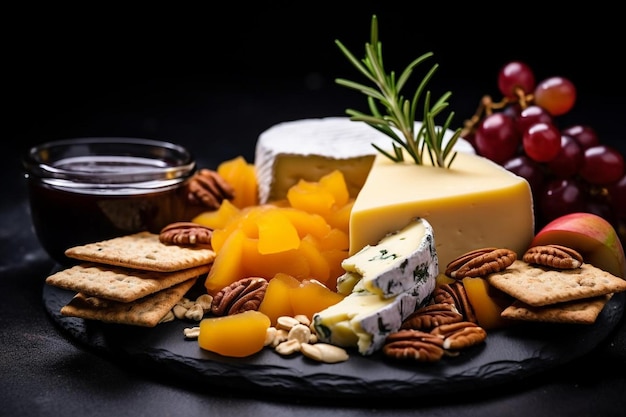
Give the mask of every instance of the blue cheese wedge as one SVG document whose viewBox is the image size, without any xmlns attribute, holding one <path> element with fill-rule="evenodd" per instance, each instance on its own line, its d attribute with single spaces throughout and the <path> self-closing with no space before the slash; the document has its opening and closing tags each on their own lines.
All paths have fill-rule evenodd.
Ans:
<svg viewBox="0 0 626 417">
<path fill-rule="evenodd" d="M 436 277 L 439 271 L 438 260 L 432 226 L 424 218 L 415 218 L 405 227 L 398 231 L 387 235 L 374 246 L 367 245 L 358 252 L 342 261 L 342 266 L 346 274 L 338 279 L 340 293 L 360 276 L 363 282 L 363 288 L 386 299 L 411 290 L 418 285 L 425 283 L 432 277 Z"/>
<path fill-rule="evenodd" d="M 313 315 L 313 325 L 319 340 L 328 343 L 347 348 L 356 347 L 361 355 L 370 355 L 380 349 L 383 345 L 387 336 L 391 333 L 399 330 L 404 319 L 429 298 L 435 284 L 435 276 L 425 283 L 391 298 L 383 298 L 364 289 L 361 281 L 355 285 L 353 292 L 338 303 Z"/>
<path fill-rule="evenodd" d="M 399 232 L 387 235 L 376 246 L 368 246 L 358 253 L 346 259 L 342 265 L 346 271 L 337 281 L 338 292 L 347 295 L 340 302 L 313 315 L 313 325 L 320 340 L 343 347 L 356 347 L 361 354 L 369 355 L 381 348 L 389 334 L 400 329 L 404 319 L 418 307 L 428 301 L 434 289 L 439 270 L 432 229 L 426 220 L 417 218 Z"/>
</svg>

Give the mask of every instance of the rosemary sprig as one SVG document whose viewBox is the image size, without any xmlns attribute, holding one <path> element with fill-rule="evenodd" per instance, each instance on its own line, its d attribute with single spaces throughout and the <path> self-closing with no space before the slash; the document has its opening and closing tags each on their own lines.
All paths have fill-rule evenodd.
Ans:
<svg viewBox="0 0 626 417">
<path fill-rule="evenodd" d="M 373 144 L 377 150 L 395 162 L 404 161 L 404 150 L 409 154 L 417 165 L 422 165 L 427 155 L 434 166 L 449 168 L 456 155 L 452 150 L 460 135 L 462 129 L 458 128 L 444 147 L 444 134 L 451 124 L 454 112 L 450 113 L 442 127 L 437 125 L 434 118 L 448 107 L 451 93 L 446 91 L 431 107 L 431 91 L 425 91 L 428 83 L 438 68 L 437 64 L 433 65 L 421 81 L 411 100 L 403 98 L 401 92 L 415 68 L 433 55 L 431 52 L 423 54 L 410 63 L 396 80 L 395 72 L 386 73 L 384 69 L 381 43 L 378 38 L 378 24 L 376 15 L 372 16 L 370 42 L 365 44 L 365 57 L 360 61 L 337 39 L 335 43 L 350 61 L 375 87 L 339 78 L 336 83 L 361 92 L 366 95 L 371 116 L 353 109 L 345 110 L 352 120 L 364 122 L 388 136 L 392 139 L 393 153 L 388 152 Z M 424 96 L 422 123 L 419 129 L 415 132 L 415 118 L 418 104 L 423 94 Z M 384 113 L 380 111 L 377 102 L 385 109 Z"/>
</svg>

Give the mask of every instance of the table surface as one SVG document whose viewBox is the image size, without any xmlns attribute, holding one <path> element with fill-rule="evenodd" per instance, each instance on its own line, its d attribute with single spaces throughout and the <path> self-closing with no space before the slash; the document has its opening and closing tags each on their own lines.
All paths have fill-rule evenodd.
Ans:
<svg viewBox="0 0 626 417">
<path fill-rule="evenodd" d="M 192 150 L 201 166 L 213 168 L 222 160 L 242 155 L 252 162 L 256 138 L 262 131 L 279 122 L 314 117 L 343 116 L 347 107 L 363 106 L 362 97 L 333 84 L 335 60 L 320 69 L 311 64 L 306 51 L 291 51 L 293 60 L 285 59 L 272 75 L 243 71 L 215 78 L 211 68 L 200 59 L 188 60 L 183 53 L 175 55 L 182 63 L 169 72 L 150 73 L 148 65 L 139 62 L 158 48 L 154 47 L 133 62 L 128 73 L 109 63 L 81 81 L 69 69 L 82 62 L 69 47 L 60 51 L 62 62 L 46 61 L 51 69 L 61 64 L 59 72 L 43 72 L 34 78 L 15 68 L 16 87 L 10 96 L 14 105 L 7 122 L 9 142 L 0 169 L 4 180 L 0 210 L 0 405 L 0 415 L 22 416 L 99 415 L 163 416 L 168 415 L 272 416 L 331 415 L 335 416 L 378 415 L 486 416 L 623 415 L 626 405 L 626 323 L 624 317 L 613 332 L 588 355 L 556 369 L 494 388 L 398 404 L 394 399 L 318 401 L 299 397 L 269 398 L 250 392 L 234 392 L 199 386 L 160 375 L 158 367 L 151 371 L 88 350 L 63 335 L 48 317 L 42 303 L 43 280 L 55 265 L 38 244 L 31 225 L 27 198 L 19 156 L 27 146 L 52 139 L 87 136 L 133 136 L 176 141 Z M 566 121 L 592 124 L 601 134 L 601 139 L 626 153 L 624 138 L 624 90 L 609 90 L 610 81 L 601 77 L 598 67 L 587 70 L 568 71 L 579 87 L 578 105 Z M 449 68 L 437 85 L 450 86 L 457 103 L 459 121 L 470 116 L 483 93 L 495 94 L 497 66 L 517 56 L 514 51 L 496 58 L 484 51 L 475 58 L 492 67 L 488 76 L 478 69 L 458 74 Z M 542 74 L 553 75 L 564 63 L 560 56 L 552 56 L 546 49 L 541 51 L 523 50 L 522 57 L 541 64 Z M 452 53 L 467 59 L 471 54 L 439 43 L 445 62 Z M 357 47 L 368 38 L 369 20 L 361 21 Z M 348 36 L 338 17 L 331 22 L 327 32 L 337 31 Z M 221 59 L 241 59 L 230 50 L 219 51 Z M 43 37 L 42 53 L 55 43 Z M 87 65 L 93 64 L 98 56 L 93 52 L 87 56 Z M 292 24 L 289 29 L 301 34 L 309 27 L 299 28 Z M 354 74 L 347 65 L 340 69 L 348 77 Z M 132 58 L 132 48 L 126 47 L 125 59 Z M 253 41 L 240 34 L 242 43 Z M 257 51 L 253 58 L 260 59 L 264 53 Z M 307 53 L 322 53 L 321 47 Z M 610 60 L 601 64 L 612 68 Z"/>
</svg>

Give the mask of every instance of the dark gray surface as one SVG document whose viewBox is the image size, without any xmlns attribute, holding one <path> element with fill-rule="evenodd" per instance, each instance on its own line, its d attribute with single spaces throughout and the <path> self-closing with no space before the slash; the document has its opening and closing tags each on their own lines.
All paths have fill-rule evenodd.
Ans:
<svg viewBox="0 0 626 417">
<path fill-rule="evenodd" d="M 192 150 L 201 164 L 212 168 L 222 160 L 244 154 L 251 161 L 257 135 L 275 123 L 302 118 L 343 115 L 346 107 L 363 107 L 362 97 L 332 84 L 336 76 L 354 77 L 356 73 L 336 54 L 333 39 L 347 40 L 358 54 L 368 37 L 370 12 L 381 10 L 380 2 L 360 2 L 359 11 L 338 11 L 334 5 L 317 2 L 309 10 L 281 1 L 271 6 L 255 2 L 249 10 L 164 10 L 155 18 L 155 9 L 102 11 L 97 15 L 65 10 L 23 10 L 9 16 L 19 29 L 12 32 L 5 54 L 6 105 L 0 171 L 3 179 L 0 218 L 0 415 L 13 416 L 147 416 L 192 415 L 299 417 L 311 415 L 356 416 L 483 416 L 622 416 L 626 407 L 626 324 L 623 318 L 605 340 L 583 357 L 518 381 L 468 393 L 396 401 L 392 398 L 353 401 L 273 396 L 174 380 L 156 366 L 149 368 L 90 350 L 68 338 L 47 316 L 42 300 L 43 280 L 54 265 L 40 248 L 31 229 L 18 152 L 30 145 L 52 139 L 87 136 L 131 136 L 176 141 Z M 388 1 L 381 16 L 381 38 L 397 46 L 386 49 L 399 57 L 398 69 L 415 55 L 433 49 L 441 65 L 436 86 L 453 90 L 453 104 L 459 121 L 471 114 L 483 93 L 495 94 L 497 68 L 510 59 L 527 59 L 543 77 L 563 73 L 580 86 L 577 105 L 564 123 L 589 123 L 600 132 L 602 140 L 618 147 L 626 154 L 624 86 L 619 53 L 612 48 L 622 27 L 614 22 L 620 14 L 586 8 L 567 14 L 550 15 L 537 5 L 524 3 L 522 16 L 499 15 L 494 21 L 475 5 L 454 9 L 447 3 L 425 13 L 408 13 Z M 530 30 L 528 19 L 547 30 Z M 585 28 L 592 22 L 601 22 L 593 32 Z M 497 36 L 508 46 L 495 47 Z M 225 23 L 226 29 L 215 26 L 218 19 Z"/>
<path fill-rule="evenodd" d="M 261 393 L 269 397 L 287 398 L 291 396 L 316 399 L 407 399 L 421 399 L 487 390 L 499 385 L 506 385 L 565 365 L 590 353 L 611 334 L 622 319 L 626 294 L 616 294 L 605 307 L 593 325 L 522 324 L 503 329 L 489 331 L 487 343 L 462 351 L 457 357 L 448 357 L 433 364 L 392 360 L 379 353 L 363 357 L 355 350 L 350 350 L 350 360 L 336 364 L 325 364 L 309 360 L 302 355 L 282 356 L 268 349 L 246 358 L 228 358 L 200 349 L 197 342 L 184 339 L 183 329 L 191 324 L 178 320 L 160 325 L 155 329 L 134 328 L 127 326 L 86 321 L 82 319 L 65 317 L 60 314 L 61 308 L 71 300 L 75 293 L 44 285 L 43 301 L 48 314 L 63 333 L 92 351 L 149 369 L 155 367 L 179 380 L 195 380 L 209 391 L 215 387 Z M 200 282 L 195 293 L 201 294 L 203 290 Z"/>
</svg>

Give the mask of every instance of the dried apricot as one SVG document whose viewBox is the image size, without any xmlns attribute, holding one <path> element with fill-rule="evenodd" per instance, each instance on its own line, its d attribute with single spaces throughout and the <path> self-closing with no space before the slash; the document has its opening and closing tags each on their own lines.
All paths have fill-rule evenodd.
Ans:
<svg viewBox="0 0 626 417">
<path fill-rule="evenodd" d="M 198 344 L 202 349 L 217 353 L 224 356 L 235 357 L 244 357 L 249 356 L 262 350 L 264 346 L 267 331 L 271 324 L 269 317 L 259 311 L 253 310 L 248 310 L 241 313 L 226 316 L 206 318 L 200 322 L 200 332 L 198 338 Z"/>
</svg>

